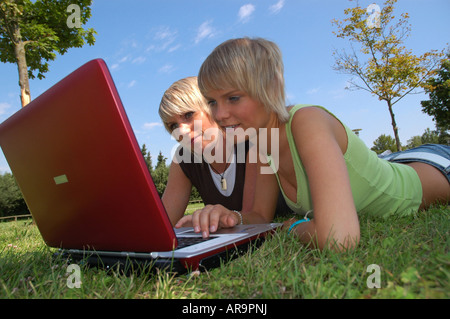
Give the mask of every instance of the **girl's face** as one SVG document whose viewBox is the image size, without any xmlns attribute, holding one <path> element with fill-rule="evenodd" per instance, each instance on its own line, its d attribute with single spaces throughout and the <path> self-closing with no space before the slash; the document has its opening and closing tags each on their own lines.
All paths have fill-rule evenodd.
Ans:
<svg viewBox="0 0 450 319">
<path fill-rule="evenodd" d="M 201 147 L 202 152 L 207 145 L 211 146 L 211 137 L 204 138 L 205 132 L 210 132 L 218 129 L 217 125 L 214 121 L 210 121 L 209 117 L 203 111 L 192 111 L 181 114 L 172 116 L 169 120 L 167 124 L 171 131 L 174 138 L 181 144 L 186 147 L 188 147 L 192 150 L 195 150 Z"/>
<path fill-rule="evenodd" d="M 248 129 L 258 129 L 267 127 L 270 119 L 270 115 L 259 101 L 252 98 L 246 93 L 242 91 L 234 89 L 225 89 L 221 90 L 215 90 L 208 92 L 207 100 L 212 112 L 213 117 L 221 128 L 227 131 L 241 128 L 245 131 Z"/>
</svg>

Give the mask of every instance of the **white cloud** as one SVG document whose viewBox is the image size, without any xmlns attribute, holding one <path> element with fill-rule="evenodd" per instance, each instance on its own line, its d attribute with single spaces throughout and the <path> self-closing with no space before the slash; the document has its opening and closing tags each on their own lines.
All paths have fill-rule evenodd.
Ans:
<svg viewBox="0 0 450 319">
<path fill-rule="evenodd" d="M 165 64 L 165 65 L 161 67 L 158 71 L 160 73 L 170 73 L 174 71 L 175 69 L 173 65 L 171 64 Z"/>
<path fill-rule="evenodd" d="M 156 31 L 154 39 L 159 40 L 171 39 L 175 38 L 177 34 L 177 31 L 175 30 L 171 30 L 170 27 L 166 26 L 162 26 Z"/>
<path fill-rule="evenodd" d="M 285 0 L 279 0 L 277 3 L 269 7 L 270 12 L 274 14 L 275 14 L 279 13 L 284 6 L 285 2 Z"/>
<path fill-rule="evenodd" d="M 140 56 L 138 57 L 134 59 L 133 59 L 132 63 L 135 64 L 141 64 L 145 62 L 146 60 L 146 58 L 142 56 Z"/>
<path fill-rule="evenodd" d="M 311 89 L 310 89 L 305 93 L 309 95 L 315 94 L 319 92 L 320 88 L 313 88 Z"/>
<path fill-rule="evenodd" d="M 216 31 L 215 30 L 211 25 L 212 23 L 212 21 L 205 21 L 205 22 L 201 24 L 197 31 L 197 36 L 196 34 L 195 42 L 196 44 L 206 38 L 210 38 L 214 36 Z"/>
<path fill-rule="evenodd" d="M 125 56 L 120 59 L 115 63 L 111 65 L 110 69 L 112 70 L 116 70 L 120 68 L 121 65 L 129 60 L 129 55 Z"/>
<path fill-rule="evenodd" d="M 167 52 L 169 53 L 173 52 L 177 50 L 181 47 L 181 44 L 178 44 L 174 46 L 170 48 L 169 48 Z"/>
<path fill-rule="evenodd" d="M 160 26 L 156 31 L 154 36 L 153 38 L 157 43 L 150 46 L 147 50 L 148 51 L 149 51 L 153 50 L 158 52 L 167 50 L 169 47 L 169 50 L 174 47 L 173 43 L 174 43 L 176 39 L 178 34 L 178 30 L 174 30 L 167 26 Z"/>
<path fill-rule="evenodd" d="M 132 80 L 128 85 L 128 86 L 126 87 L 131 88 L 134 86 L 136 86 L 134 85 L 138 82 L 136 80 Z"/>
<path fill-rule="evenodd" d="M 151 123 L 146 123 L 143 125 L 144 129 L 149 130 L 154 128 L 155 127 L 159 127 L 163 126 L 163 124 L 159 122 L 149 122 Z"/>
<path fill-rule="evenodd" d="M 249 21 L 250 17 L 255 10 L 255 6 L 251 4 L 248 4 L 244 5 L 240 8 L 238 13 L 239 19 L 242 23 L 245 23 Z"/>
</svg>

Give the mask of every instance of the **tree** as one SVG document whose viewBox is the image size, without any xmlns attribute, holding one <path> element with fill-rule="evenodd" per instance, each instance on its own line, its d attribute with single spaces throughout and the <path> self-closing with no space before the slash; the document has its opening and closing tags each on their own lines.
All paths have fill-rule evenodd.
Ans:
<svg viewBox="0 0 450 319">
<path fill-rule="evenodd" d="M 24 199 L 15 179 L 11 173 L 6 173 L 0 176 L 0 217 L 24 214 L 29 214 L 28 209 Z"/>
<path fill-rule="evenodd" d="M 442 131 L 450 130 L 450 53 L 447 53 L 447 58 L 442 61 L 441 66 L 437 73 L 437 76 L 427 80 L 423 86 L 430 99 L 426 101 L 421 101 L 422 109 L 423 112 L 433 117 L 433 119 L 436 123 L 436 127 Z"/>
<path fill-rule="evenodd" d="M 434 144 L 438 144 L 439 142 L 439 136 L 437 131 L 433 131 L 429 129 L 431 128 L 427 128 L 421 137 L 422 144 L 427 144 L 429 143 Z"/>
<path fill-rule="evenodd" d="M 1 0 L 0 7 L 0 61 L 6 63 L 13 63 L 17 64 L 19 76 L 19 84 L 21 92 L 21 101 L 22 107 L 26 106 L 31 100 L 29 80 L 35 78 L 36 74 L 39 79 L 44 78 L 44 73 L 48 72 L 49 68 L 48 61 L 54 61 L 57 53 L 64 55 L 71 47 L 82 47 L 86 42 L 90 45 L 94 45 L 96 32 L 92 28 L 85 30 L 80 27 L 85 24 L 91 16 L 90 6 L 93 0 L 38 0 L 34 1 L 28 0 Z"/>
<path fill-rule="evenodd" d="M 379 154 L 383 153 L 384 151 L 389 150 L 392 152 L 396 152 L 396 143 L 392 136 L 388 135 L 382 134 L 373 142 L 374 146 L 370 149 L 372 150 Z"/>
<path fill-rule="evenodd" d="M 409 149 L 412 148 L 425 144 L 430 143 L 434 144 L 438 144 L 440 143 L 440 139 L 439 132 L 437 131 L 433 131 L 429 128 L 427 128 L 422 135 L 422 136 L 417 135 L 408 140 L 408 143 L 406 147 Z"/>
<path fill-rule="evenodd" d="M 143 156 L 150 173 L 151 174 L 153 174 L 152 158 L 149 150 L 148 152 L 146 146 L 144 143 L 141 149 L 141 152 Z"/>
<path fill-rule="evenodd" d="M 422 137 L 420 135 L 416 135 L 416 136 L 411 137 L 407 142 L 406 148 L 409 149 L 416 147 L 417 147 L 423 144 L 422 141 Z"/>
<path fill-rule="evenodd" d="M 167 158 L 164 156 L 163 155 L 161 151 L 160 151 L 158 156 L 157 159 L 157 163 L 155 167 L 155 170 L 160 168 L 162 169 L 166 168 L 166 162 Z"/>
<path fill-rule="evenodd" d="M 378 97 L 379 100 L 387 103 L 392 123 L 397 150 L 401 150 L 401 145 L 394 113 L 393 106 L 408 94 L 413 93 L 418 87 L 436 73 L 435 68 L 440 62 L 440 58 L 444 53 L 433 50 L 417 56 L 403 46 L 404 40 L 409 36 L 411 28 L 408 22 L 409 15 L 404 12 L 396 22 L 393 13 L 394 5 L 398 0 L 386 0 L 382 9 L 378 5 L 372 4 L 367 8 L 360 8 L 358 2 L 354 8 L 345 9 L 344 13 L 347 17 L 343 21 L 333 20 L 332 23 L 337 27 L 337 31 L 333 33 L 339 38 L 349 40 L 351 44 L 351 52 L 349 53 L 344 50 L 332 52 L 335 58 L 334 70 L 354 76 L 362 82 L 351 80 L 349 89 L 363 89 Z M 353 43 L 359 44 L 360 48 L 359 53 L 353 48 Z"/>
<path fill-rule="evenodd" d="M 152 177 L 155 184 L 157 190 L 160 196 L 163 194 L 167 184 L 168 179 L 169 167 L 166 166 L 166 160 L 167 158 L 163 156 L 161 150 L 157 158 L 157 163 L 154 170 L 153 171 Z"/>
</svg>

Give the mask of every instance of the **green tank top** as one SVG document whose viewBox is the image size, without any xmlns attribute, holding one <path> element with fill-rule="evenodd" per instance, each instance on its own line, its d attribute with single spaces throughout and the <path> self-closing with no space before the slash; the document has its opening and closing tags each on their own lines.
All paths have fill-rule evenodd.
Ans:
<svg viewBox="0 0 450 319">
<path fill-rule="evenodd" d="M 348 140 L 347 150 L 344 156 L 350 179 L 351 188 L 357 212 L 386 217 L 392 214 L 406 215 L 417 211 L 422 201 L 422 189 L 420 180 L 414 169 L 409 166 L 402 164 L 392 163 L 379 158 L 376 153 L 368 149 L 362 140 L 351 130 L 341 122 L 345 129 Z M 307 175 L 297 150 L 291 130 L 291 123 L 295 112 L 301 108 L 313 105 L 296 105 L 290 111 L 290 119 L 286 126 L 286 133 L 294 164 L 297 184 L 297 202 L 291 201 L 285 194 L 281 186 L 277 172 L 273 167 L 282 193 L 289 207 L 296 213 L 304 214 L 308 211 L 313 210 Z M 321 106 L 315 106 L 323 109 L 335 117 L 332 113 Z M 269 154 L 269 164 L 272 162 Z"/>
</svg>

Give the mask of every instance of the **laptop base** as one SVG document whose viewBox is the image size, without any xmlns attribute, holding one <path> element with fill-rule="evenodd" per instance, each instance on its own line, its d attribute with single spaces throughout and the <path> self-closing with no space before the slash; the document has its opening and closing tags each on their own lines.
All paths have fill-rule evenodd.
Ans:
<svg viewBox="0 0 450 319">
<path fill-rule="evenodd" d="M 226 263 L 239 257 L 250 251 L 255 250 L 261 246 L 265 239 L 263 236 L 253 241 L 249 241 L 243 244 L 229 248 L 219 253 L 208 256 L 200 260 L 198 269 L 193 269 L 179 259 L 171 258 L 157 258 L 123 255 L 119 253 L 115 256 L 110 255 L 103 255 L 100 253 L 92 251 L 83 251 L 61 250 L 53 254 L 53 256 L 62 260 L 66 260 L 68 264 L 74 264 L 101 269 L 108 271 L 111 270 L 119 271 L 125 275 L 129 275 L 139 273 L 154 273 L 158 270 L 174 273 L 178 275 L 189 273 L 194 270 L 198 270 L 203 272 L 220 267 L 222 263 Z"/>
</svg>

